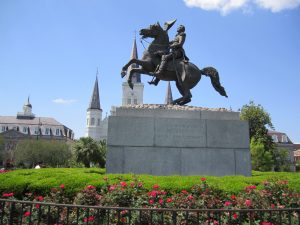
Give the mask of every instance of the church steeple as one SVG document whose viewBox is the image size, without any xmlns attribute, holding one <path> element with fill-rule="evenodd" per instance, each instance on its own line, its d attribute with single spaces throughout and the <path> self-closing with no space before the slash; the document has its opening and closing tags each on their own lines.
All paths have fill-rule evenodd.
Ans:
<svg viewBox="0 0 300 225">
<path fill-rule="evenodd" d="M 102 114 L 102 110 L 100 104 L 99 90 L 98 83 L 98 68 L 97 71 L 96 78 L 95 82 L 94 87 L 89 105 L 88 110 L 87 108 L 86 127 L 86 131 L 85 136 L 90 137 L 96 140 L 100 140 L 101 136 L 101 128 Z"/>
<path fill-rule="evenodd" d="M 131 54 L 131 58 L 129 59 L 138 59 L 137 47 L 136 42 L 136 38 L 134 38 L 133 46 L 132 49 Z M 132 82 L 135 83 L 141 83 L 141 75 L 137 73 L 134 73 L 132 77 Z M 134 68 L 138 68 L 140 67 L 136 64 L 132 64 L 129 68 L 128 71 L 129 71 Z"/>
<path fill-rule="evenodd" d="M 165 104 L 168 105 L 172 104 L 173 101 L 171 88 L 170 81 L 168 81 L 168 83 L 166 95 L 165 100 Z"/>
<path fill-rule="evenodd" d="M 97 68 L 97 73 L 95 82 L 93 91 L 90 102 L 88 110 L 89 109 L 97 109 L 102 110 L 100 104 L 99 90 L 98 83 L 98 70 Z"/>
</svg>

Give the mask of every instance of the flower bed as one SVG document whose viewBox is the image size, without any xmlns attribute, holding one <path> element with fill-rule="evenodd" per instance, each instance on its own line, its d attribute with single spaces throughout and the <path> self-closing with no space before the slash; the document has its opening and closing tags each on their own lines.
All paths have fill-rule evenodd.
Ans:
<svg viewBox="0 0 300 225">
<path fill-rule="evenodd" d="M 205 177 L 200 178 L 198 184 L 194 185 L 190 190 L 181 190 L 180 193 L 167 191 L 161 188 L 159 184 L 154 184 L 150 190 L 146 189 L 141 181 L 136 178 L 131 181 L 120 180 L 112 184 L 107 177 L 103 177 L 105 185 L 100 189 L 92 185 L 88 185 L 82 190 L 77 193 L 74 198 L 70 198 L 65 194 L 68 186 L 64 184 L 51 188 L 50 192 L 47 196 L 43 196 L 33 193 L 25 193 L 22 200 L 37 202 L 33 208 L 25 207 L 22 211 L 23 224 L 27 224 L 34 219 L 40 209 L 40 202 L 47 202 L 94 206 L 123 207 L 140 208 L 154 208 L 191 209 L 222 209 L 227 210 L 250 209 L 273 209 L 296 208 L 300 208 L 300 194 L 288 188 L 288 181 L 282 180 L 273 182 L 265 181 L 262 184 L 263 188 L 259 190 L 255 185 L 249 185 L 245 187 L 243 191 L 235 195 L 227 193 L 209 186 Z M 79 221 L 88 224 L 94 224 L 95 215 L 96 211 L 91 210 L 87 216 L 84 212 Z M 247 219 L 247 217 L 241 218 L 243 214 L 237 213 L 230 214 L 231 224 L 238 224 L 238 221 Z M 16 199 L 13 192 L 2 193 L 2 198 L 9 199 Z M 275 224 L 276 218 L 271 218 L 267 221 L 259 220 L 258 224 Z M 124 211 L 119 215 L 120 219 L 128 217 L 128 213 Z M 60 216 L 60 220 L 64 221 L 65 213 Z M 217 224 L 217 217 L 215 221 L 212 216 L 212 224 Z M 126 219 L 122 220 L 125 224 Z M 30 221 L 26 219 L 30 217 Z"/>
</svg>

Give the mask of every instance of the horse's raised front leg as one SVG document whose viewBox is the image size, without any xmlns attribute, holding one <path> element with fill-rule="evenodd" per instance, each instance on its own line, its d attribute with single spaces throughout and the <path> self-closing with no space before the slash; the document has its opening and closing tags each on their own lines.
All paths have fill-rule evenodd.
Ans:
<svg viewBox="0 0 300 225">
<path fill-rule="evenodd" d="M 135 68 L 131 70 L 130 69 L 129 77 L 128 75 L 128 79 L 127 81 L 130 88 L 133 89 L 134 84 L 132 82 L 132 77 L 134 73 L 145 74 L 149 74 L 149 72 L 139 68 Z"/>
<path fill-rule="evenodd" d="M 132 64 L 134 64 L 134 63 L 139 65 L 143 67 L 143 65 L 144 65 L 149 62 L 141 60 L 135 59 L 131 59 L 127 64 L 122 67 L 121 76 L 122 78 L 126 75 L 128 67 Z"/>
</svg>

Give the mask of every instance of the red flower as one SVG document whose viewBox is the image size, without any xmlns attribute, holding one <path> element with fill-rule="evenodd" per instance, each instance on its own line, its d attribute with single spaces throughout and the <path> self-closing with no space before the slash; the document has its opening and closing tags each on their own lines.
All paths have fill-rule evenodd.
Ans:
<svg viewBox="0 0 300 225">
<path fill-rule="evenodd" d="M 120 184 L 122 187 L 126 187 L 127 185 L 127 183 L 123 181 L 121 181 Z"/>
<path fill-rule="evenodd" d="M 142 187 L 143 185 L 140 181 L 138 184 L 138 187 Z"/>
<path fill-rule="evenodd" d="M 38 195 L 37 200 L 41 202 L 42 200 L 43 202 L 44 198 L 43 196 L 39 196 Z"/>
<path fill-rule="evenodd" d="M 275 208 L 275 204 L 271 204 L 271 208 L 274 209 Z"/>
<path fill-rule="evenodd" d="M 26 217 L 30 216 L 32 214 L 28 211 L 26 212 L 25 212 L 23 216 Z"/>
<path fill-rule="evenodd" d="M 202 182 L 206 181 L 206 179 L 207 178 L 203 177 L 201 179 Z"/>
<path fill-rule="evenodd" d="M 226 206 L 230 206 L 231 204 L 231 202 L 227 201 L 223 204 Z"/>
<path fill-rule="evenodd" d="M 256 186 L 254 185 L 249 185 L 251 186 L 248 186 L 244 189 L 248 192 L 249 192 L 256 189 Z"/>
<path fill-rule="evenodd" d="M 238 214 L 234 213 L 233 216 L 234 219 L 237 219 L 238 218 Z"/>
<path fill-rule="evenodd" d="M 159 199 L 159 204 L 163 205 L 162 204 L 164 203 L 163 199 Z"/>
<path fill-rule="evenodd" d="M 131 187 L 134 187 L 135 185 L 134 181 L 133 183 L 132 181 L 130 184 Z"/>
<path fill-rule="evenodd" d="M 171 203 L 173 201 L 172 198 L 167 198 L 166 201 L 167 203 Z"/>
<path fill-rule="evenodd" d="M 156 197 L 157 195 L 157 191 L 152 191 L 148 193 L 148 196 L 151 197 Z"/>
<path fill-rule="evenodd" d="M 10 193 L 3 193 L 2 197 L 13 197 L 14 193 L 12 192 Z"/>
<path fill-rule="evenodd" d="M 233 200 L 236 200 L 236 196 L 235 195 L 231 195 L 231 197 L 229 197 Z"/>
<path fill-rule="evenodd" d="M 158 184 L 154 184 L 153 187 L 153 189 L 159 189 L 159 185 Z"/>
<path fill-rule="evenodd" d="M 269 222 L 262 222 L 262 225 L 275 225 L 273 223 Z"/>
<path fill-rule="evenodd" d="M 252 201 L 250 199 L 246 199 L 244 204 L 248 207 L 250 207 L 252 205 Z"/>
<path fill-rule="evenodd" d="M 38 210 L 40 208 L 40 204 L 36 204 L 35 206 Z"/>
<path fill-rule="evenodd" d="M 121 217 L 123 218 L 120 218 L 120 220 L 122 223 L 126 223 L 127 219 L 125 217 Z"/>
<path fill-rule="evenodd" d="M 154 202 L 153 198 L 152 200 L 151 198 L 149 201 L 149 204 L 153 204 Z"/>
<path fill-rule="evenodd" d="M 64 183 L 63 185 L 62 183 L 60 186 L 61 189 L 64 189 L 65 187 Z"/>
<path fill-rule="evenodd" d="M 88 185 L 87 188 L 87 189 L 91 190 L 96 189 L 96 187 L 92 185 Z"/>
</svg>

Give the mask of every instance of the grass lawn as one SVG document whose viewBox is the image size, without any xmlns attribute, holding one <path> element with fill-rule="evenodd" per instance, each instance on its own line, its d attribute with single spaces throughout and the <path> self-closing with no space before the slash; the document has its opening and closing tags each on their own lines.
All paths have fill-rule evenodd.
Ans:
<svg viewBox="0 0 300 225">
<path fill-rule="evenodd" d="M 277 180 L 287 180 L 289 183 L 289 187 L 299 193 L 300 193 L 300 173 L 274 172 L 259 172 L 253 171 L 251 177 L 237 176 L 226 176 L 222 177 L 206 176 L 156 176 L 144 175 L 122 174 L 105 174 L 105 169 L 91 168 L 45 168 L 43 169 L 27 169 L 17 170 L 6 173 L 0 174 L 0 194 L 4 192 L 14 192 L 16 196 L 20 196 L 27 192 L 31 192 L 39 194 L 48 194 L 51 188 L 57 187 L 61 184 L 65 185 L 66 194 L 72 196 L 77 192 L 81 190 L 88 185 L 92 185 L 100 188 L 106 184 L 104 178 L 107 177 L 110 184 L 118 183 L 122 180 L 130 183 L 133 179 L 137 179 L 142 182 L 145 188 L 151 190 L 154 184 L 158 184 L 163 190 L 174 192 L 179 192 L 184 189 L 188 190 L 194 185 L 200 183 L 200 178 L 205 177 L 209 185 L 213 187 L 229 193 L 236 194 L 249 185 L 256 185 L 258 189 L 262 188 L 262 182 L 268 180 L 268 181 Z"/>
</svg>

